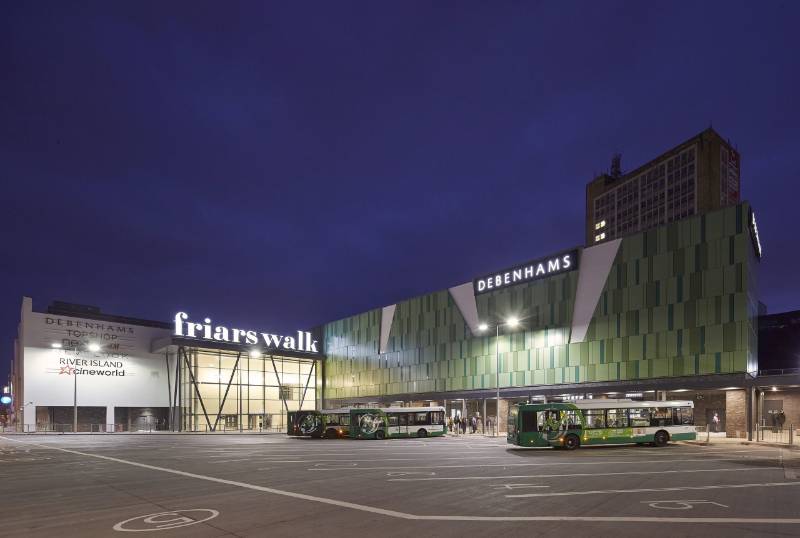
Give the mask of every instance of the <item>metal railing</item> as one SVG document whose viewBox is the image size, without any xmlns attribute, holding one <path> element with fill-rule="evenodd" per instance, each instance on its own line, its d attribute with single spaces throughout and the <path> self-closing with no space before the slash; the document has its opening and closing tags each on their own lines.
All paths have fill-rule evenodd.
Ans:
<svg viewBox="0 0 800 538">
<path fill-rule="evenodd" d="M 800 374 L 800 368 L 786 368 L 784 369 L 772 369 L 758 370 L 758 376 L 783 375 L 793 375 Z"/>
<path fill-rule="evenodd" d="M 707 423 L 707 425 L 695 425 L 696 439 L 698 441 L 709 443 L 711 438 L 710 431 L 710 427 Z"/>
<path fill-rule="evenodd" d="M 35 425 L 31 424 L 24 424 L 23 431 L 27 433 L 69 433 L 73 432 L 73 424 L 55 423 L 36 423 Z"/>
<path fill-rule="evenodd" d="M 795 426 L 791 424 L 787 427 L 773 426 L 769 426 L 761 424 L 756 424 L 755 440 L 762 442 L 780 443 L 792 445 L 799 439 L 796 439 L 797 433 Z"/>
<path fill-rule="evenodd" d="M 129 432 L 134 433 L 155 433 L 165 431 L 171 431 L 162 423 L 146 422 L 142 424 L 132 423 L 129 431 L 127 423 L 106 424 L 98 423 L 86 424 L 81 422 L 78 426 L 78 433 L 89 433 L 93 434 Z M 282 426 L 275 426 L 255 428 L 244 428 L 240 430 L 238 426 L 227 426 L 220 423 L 213 432 L 206 424 L 200 424 L 194 428 L 181 430 L 185 432 L 215 434 L 213 433 L 285 433 L 286 428 Z M 73 423 L 53 423 L 44 422 L 33 424 L 21 424 L 21 430 L 14 426 L 5 427 L 1 431 L 31 433 L 73 433 Z"/>
<path fill-rule="evenodd" d="M 217 433 L 286 433 L 286 426 L 274 426 L 250 428 L 242 427 L 240 430 L 239 426 L 227 426 L 224 424 L 218 424 L 215 430 L 213 430 L 206 424 L 197 424 L 197 425 L 186 428 L 183 431 L 195 433 L 206 433 L 210 434 Z"/>
<path fill-rule="evenodd" d="M 90 424 L 90 433 L 108 433 L 119 432 L 123 431 L 122 428 L 122 424 Z"/>
</svg>

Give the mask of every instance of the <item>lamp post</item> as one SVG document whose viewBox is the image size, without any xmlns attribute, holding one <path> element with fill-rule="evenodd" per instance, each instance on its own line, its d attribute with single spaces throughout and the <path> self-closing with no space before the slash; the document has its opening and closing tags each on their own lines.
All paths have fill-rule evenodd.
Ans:
<svg viewBox="0 0 800 538">
<path fill-rule="evenodd" d="M 77 433 L 78 427 L 78 419 L 77 392 L 77 368 L 73 370 L 74 391 L 73 398 L 73 433 Z M 87 347 L 88 351 L 92 353 L 96 353 L 100 351 L 101 347 L 96 343 L 89 343 Z"/>
<path fill-rule="evenodd" d="M 499 366 L 499 331 L 501 326 L 507 326 L 511 328 L 517 327 L 520 321 L 515 317 L 511 317 L 502 322 L 498 322 L 496 325 L 495 360 L 496 378 L 496 409 L 495 434 L 499 432 L 500 406 Z M 485 323 L 481 323 L 478 328 L 481 332 L 488 330 L 488 325 Z"/>
<path fill-rule="evenodd" d="M 74 388 L 73 401 L 73 433 L 77 433 L 77 376 L 77 372 L 73 371 Z"/>
</svg>

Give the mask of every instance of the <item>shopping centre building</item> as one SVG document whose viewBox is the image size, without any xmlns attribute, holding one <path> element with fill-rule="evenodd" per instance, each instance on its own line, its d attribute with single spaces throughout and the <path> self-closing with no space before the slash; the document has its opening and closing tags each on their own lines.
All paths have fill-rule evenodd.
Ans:
<svg viewBox="0 0 800 538">
<path fill-rule="evenodd" d="M 56 303 L 39 313 L 24 299 L 12 377 L 16 423 L 21 430 L 63 429 L 128 431 L 155 428 L 186 431 L 283 429 L 288 410 L 360 405 L 445 405 L 450 414 L 471 415 L 502 430 L 507 405 L 522 401 L 591 398 L 694 399 L 696 423 L 703 425 L 716 413 L 729 436 L 744 436 L 783 409 L 788 423 L 800 424 L 800 360 L 793 351 L 773 345 L 766 360 L 784 360 L 780 369 L 766 369 L 760 356 L 758 278 L 761 250 L 754 208 L 739 199 L 739 153 L 709 129 L 626 175 L 618 171 L 595 178 L 587 188 L 587 244 L 552 253 L 530 250 L 530 260 L 505 268 L 480 267 L 471 281 L 290 334 L 271 334 L 258 327 L 233 328 L 204 317 L 202 313 L 165 313 L 166 323 L 105 315 L 95 308 Z M 785 316 L 761 325 L 773 344 L 800 326 Z"/>
<path fill-rule="evenodd" d="M 33 311 L 31 298 L 23 299 L 12 374 L 16 428 L 26 431 L 133 431 L 169 429 L 187 431 L 269 430 L 283 427 L 287 410 L 318 409 L 321 378 L 318 365 L 322 358 L 318 339 L 309 331 L 299 331 L 284 335 L 213 325 L 208 318 L 190 319 L 188 314 L 179 311 L 171 324 L 103 314 L 98 308 L 56 302 L 42 312 Z"/>
</svg>

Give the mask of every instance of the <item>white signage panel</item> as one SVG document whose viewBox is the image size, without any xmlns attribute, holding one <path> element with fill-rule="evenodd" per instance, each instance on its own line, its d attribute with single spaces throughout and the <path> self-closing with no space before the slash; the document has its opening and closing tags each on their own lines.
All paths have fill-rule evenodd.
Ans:
<svg viewBox="0 0 800 538">
<path fill-rule="evenodd" d="M 151 407 L 169 407 L 167 367 L 164 355 L 149 353 L 151 339 L 169 336 L 169 330 L 121 323 L 31 312 L 25 318 L 24 366 L 25 400 L 36 406 L 72 406 L 76 389 L 78 406 Z M 32 414 L 26 414 L 26 423 Z"/>
</svg>

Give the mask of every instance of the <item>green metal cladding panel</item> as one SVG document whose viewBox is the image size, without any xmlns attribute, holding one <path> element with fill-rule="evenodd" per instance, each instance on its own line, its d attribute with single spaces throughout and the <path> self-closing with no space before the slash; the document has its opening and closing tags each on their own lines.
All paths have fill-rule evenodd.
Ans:
<svg viewBox="0 0 800 538">
<path fill-rule="evenodd" d="M 744 372 L 756 370 L 757 330 L 756 261 L 748 226 L 748 203 L 687 219 L 623 238 L 583 342 L 570 343 L 570 328 L 579 270 L 476 296 L 479 319 L 490 320 L 515 315 L 524 321 L 525 330 L 500 335 L 500 386 L 526 386 Z M 325 398 L 380 396 L 495 388 L 495 335 L 473 337 L 449 291 L 443 290 L 397 303 L 386 354 L 379 355 L 381 308 L 324 325 L 326 359 Z"/>
</svg>

